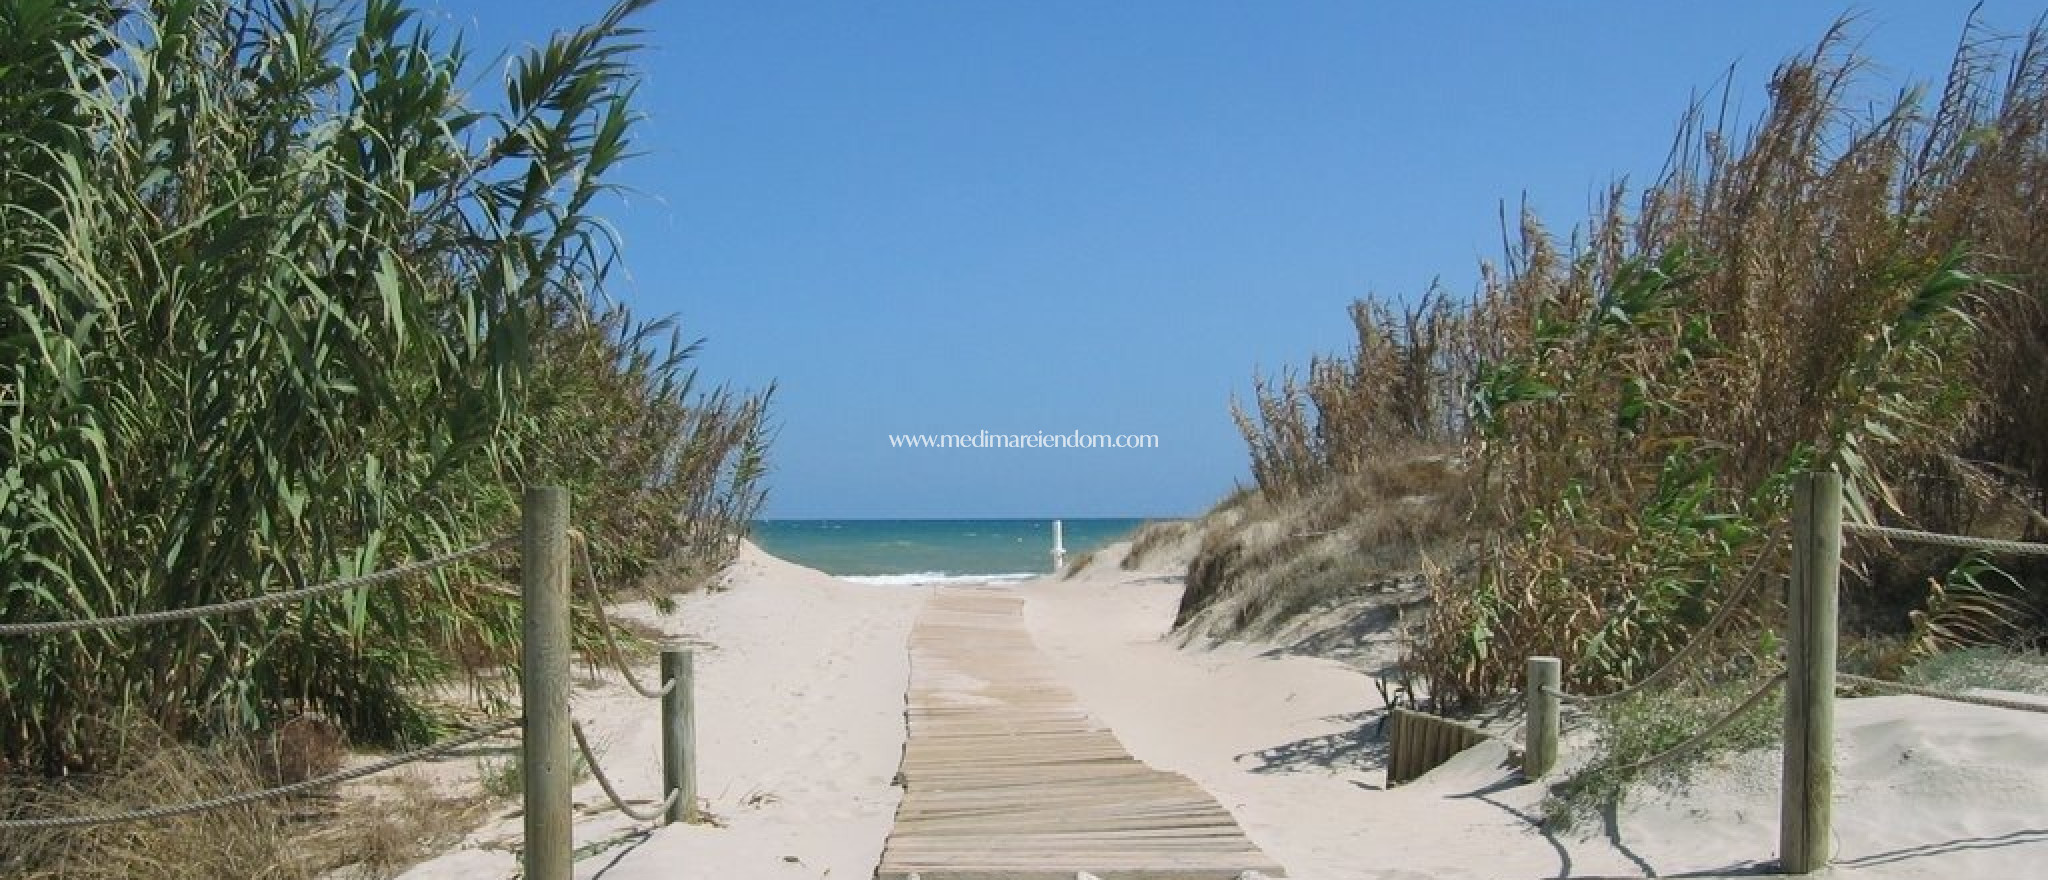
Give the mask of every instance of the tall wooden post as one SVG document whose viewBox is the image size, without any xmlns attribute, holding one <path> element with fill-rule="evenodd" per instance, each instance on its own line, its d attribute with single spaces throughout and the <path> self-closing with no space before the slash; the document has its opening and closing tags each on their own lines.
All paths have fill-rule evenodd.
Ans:
<svg viewBox="0 0 2048 880">
<path fill-rule="evenodd" d="M 1795 487 L 1793 514 L 1793 555 L 1789 612 L 1780 841 L 1781 871 L 1804 875 L 1824 868 L 1830 860 L 1833 762 L 1833 718 L 1837 655 L 1837 613 L 1841 546 L 1842 486 L 1840 474 L 1827 472 L 1804 474 Z"/>
<path fill-rule="evenodd" d="M 1525 779 L 1536 780 L 1550 772 L 1557 760 L 1560 731 L 1560 699 L 1556 694 L 1561 688 L 1561 659 L 1553 657 L 1531 656 L 1527 663 L 1526 683 L 1525 744 L 1522 772 Z"/>
<path fill-rule="evenodd" d="M 665 816 L 666 823 L 695 821 L 697 798 L 693 687 L 693 654 L 689 649 L 665 648 L 662 652 L 662 677 L 667 691 L 662 700 L 664 792 L 680 792 Z"/>
<path fill-rule="evenodd" d="M 524 722 L 522 764 L 524 790 L 525 876 L 531 880 L 570 880 L 572 873 L 572 827 L 573 745 L 569 707 L 570 653 L 568 493 L 561 487 L 530 487 L 524 492 L 522 515 L 522 580 L 524 612 L 521 675 Z"/>
</svg>

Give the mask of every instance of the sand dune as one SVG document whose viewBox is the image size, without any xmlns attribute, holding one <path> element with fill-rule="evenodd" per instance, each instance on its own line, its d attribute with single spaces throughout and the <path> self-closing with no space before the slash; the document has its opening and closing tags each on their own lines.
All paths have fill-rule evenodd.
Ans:
<svg viewBox="0 0 2048 880">
<path fill-rule="evenodd" d="M 1349 665 L 1247 643 L 1183 650 L 1164 640 L 1181 587 L 1168 572 L 1122 572 L 1113 548 L 1075 578 L 1025 584 L 1027 625 L 1078 694 L 1140 760 L 1186 775 L 1216 795 L 1258 845 L 1296 877 L 1312 880 L 1440 878 L 1709 876 L 1755 872 L 1776 858 L 1777 754 L 1737 755 L 1699 775 L 1686 790 L 1638 792 L 1618 814 L 1571 835 L 1548 835 L 1532 824 L 1542 788 L 1519 783 L 1500 745 L 1478 748 L 1409 786 L 1382 791 L 1384 746 L 1374 733 L 1382 705 L 1357 655 Z M 871 877 L 901 794 L 892 784 L 902 744 L 907 635 L 927 589 L 849 584 L 747 548 L 726 578 L 728 589 L 684 598 L 673 617 L 630 604 L 620 611 L 697 644 L 703 793 L 722 826 L 667 827 L 625 840 L 637 825 L 606 809 L 578 821 L 577 842 L 623 841 L 578 863 L 579 878 Z M 2048 717 L 1908 697 L 1847 700 L 1840 704 L 1835 877 L 2048 877 Z M 579 688 L 576 712 L 605 744 L 604 763 L 629 793 L 651 796 L 659 774 L 656 711 L 615 682 Z M 511 876 L 519 821 L 509 815 L 472 834 L 466 844 L 407 873 L 418 880 Z M 577 788 L 579 803 L 603 804 L 594 782 Z"/>
</svg>

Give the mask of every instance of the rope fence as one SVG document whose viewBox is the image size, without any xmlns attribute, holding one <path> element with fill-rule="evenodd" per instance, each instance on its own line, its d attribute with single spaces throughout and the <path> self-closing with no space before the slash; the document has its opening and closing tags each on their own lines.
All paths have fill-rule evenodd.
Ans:
<svg viewBox="0 0 2048 880">
<path fill-rule="evenodd" d="M 2048 714 L 2048 703 L 2032 703 L 1995 697 L 1979 696 L 1891 681 L 1848 673 L 1837 673 L 1837 679 L 1844 683 L 1896 694 L 1912 695 L 1947 701 L 2015 711 Z"/>
<path fill-rule="evenodd" d="M 1624 775 L 1633 774 L 1661 763 L 1682 754 L 1690 753 L 1724 731 L 1736 721 L 1757 707 L 1774 691 L 1787 680 L 1787 672 L 1780 671 L 1772 676 L 1734 708 L 1699 732 L 1671 748 L 1618 769 L 1616 772 Z"/>
<path fill-rule="evenodd" d="M 1993 553 L 2019 555 L 2048 555 L 2048 544 L 2015 541 L 1938 533 L 1850 522 L 1843 522 L 1842 533 L 1856 536 L 1977 550 Z"/>
<path fill-rule="evenodd" d="M 166 819 L 280 798 L 380 773 L 517 729 L 521 735 L 526 876 L 532 880 L 569 880 L 573 869 L 571 749 L 579 749 L 604 793 L 620 811 L 638 821 L 693 821 L 697 818 L 692 653 L 684 648 L 663 649 L 661 688 L 648 687 L 634 675 L 605 612 L 586 535 L 568 527 L 569 493 L 557 487 L 529 487 L 523 496 L 520 533 L 378 572 L 307 587 L 188 608 L 106 617 L 0 624 L 0 637 L 41 635 L 183 621 L 285 604 L 396 581 L 512 546 L 519 545 L 523 634 L 520 664 L 521 717 L 487 724 L 430 746 L 361 766 L 282 786 L 187 803 L 98 815 L 0 819 L 0 831 L 53 830 Z M 661 701 L 663 798 L 657 811 L 642 811 L 624 800 L 599 764 L 580 725 L 569 717 L 572 570 L 576 548 L 580 550 L 589 597 L 613 664 L 637 694 Z"/>
<path fill-rule="evenodd" d="M 1784 529 L 1773 530 L 1746 572 L 1740 587 L 1724 600 L 1714 616 L 1705 624 L 1693 633 L 1692 638 L 1657 669 L 1636 682 L 1613 692 L 1596 695 L 1572 694 L 1557 688 L 1545 687 L 1546 694 L 1569 704 L 1584 706 L 1595 706 L 1624 700 L 1659 684 L 1670 677 L 1708 644 L 1713 636 L 1746 605 L 1766 580 L 1767 564 L 1784 535 Z"/>
<path fill-rule="evenodd" d="M 1824 868 L 1830 861 L 1833 837 L 1834 718 L 1837 689 L 1857 687 L 2011 711 L 2048 714 L 2048 702 L 1969 694 L 1840 672 L 1838 619 L 1843 544 L 1846 536 L 1940 546 L 1998 554 L 2048 556 L 2048 544 L 1948 534 L 1844 521 L 1845 496 L 1840 474 L 1824 471 L 1802 474 L 1794 485 L 1790 525 L 1792 550 L 1783 667 L 1733 709 L 1681 743 L 1612 772 L 1631 774 L 1697 750 L 1757 707 L 1778 688 L 1785 687 L 1783 752 L 1780 791 L 1778 867 L 1785 874 L 1805 874 Z M 1529 657 L 1523 776 L 1533 781 L 1555 767 L 1562 704 L 1591 706 L 1618 700 L 1652 687 L 1689 662 L 1760 588 L 1766 563 L 1784 533 L 1776 531 L 1753 564 L 1747 580 L 1668 662 L 1638 682 L 1606 695 L 1590 696 L 1567 693 L 1561 685 L 1561 660 L 1554 657 Z"/>
<path fill-rule="evenodd" d="M 464 549 L 369 574 L 342 579 L 319 585 L 214 604 L 186 608 L 108 617 L 85 618 L 72 620 L 0 624 L 0 637 L 39 635 L 174 622 L 245 611 L 263 607 L 289 603 L 390 582 L 412 575 L 440 568 L 516 544 L 517 536 L 506 536 Z"/>
<path fill-rule="evenodd" d="M 669 787 L 657 810 L 646 812 L 639 811 L 618 794 L 617 790 L 605 773 L 587 739 L 580 722 L 574 722 L 571 727 L 576 744 L 600 787 L 614 806 L 622 813 L 638 821 L 646 822 L 663 821 L 682 796 L 684 791 L 678 787 Z"/>
<path fill-rule="evenodd" d="M 0 820 L 0 831 L 51 830 L 159 820 L 244 805 L 292 795 L 372 775 L 447 752 L 506 732 L 523 725 L 523 717 L 495 722 L 429 746 L 369 764 L 286 785 L 183 804 L 145 808 L 119 813 L 79 816 Z"/>
<path fill-rule="evenodd" d="M 676 679 L 671 679 L 658 689 L 644 685 L 628 664 L 604 609 L 604 598 L 599 588 L 590 551 L 590 542 L 581 531 L 573 528 L 567 531 L 575 552 L 579 556 L 585 576 L 584 580 L 599 627 L 604 637 L 612 665 L 629 687 L 643 698 L 662 699 L 668 696 L 676 686 Z"/>
</svg>

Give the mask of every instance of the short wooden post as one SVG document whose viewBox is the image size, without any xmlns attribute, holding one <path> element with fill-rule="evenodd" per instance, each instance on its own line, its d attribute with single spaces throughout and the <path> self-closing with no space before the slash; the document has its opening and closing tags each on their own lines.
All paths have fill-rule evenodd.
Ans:
<svg viewBox="0 0 2048 880">
<path fill-rule="evenodd" d="M 1560 732 L 1560 699 L 1557 695 L 1561 688 L 1561 660 L 1555 657 L 1533 656 L 1527 660 L 1526 683 L 1525 745 L 1522 768 L 1524 779 L 1537 780 L 1551 771 L 1557 761 Z"/>
<path fill-rule="evenodd" d="M 524 610 L 521 677 L 524 722 L 522 756 L 524 794 L 525 876 L 531 880 L 570 880 L 572 873 L 572 828 L 573 744 L 569 711 L 570 653 L 569 598 L 568 493 L 560 487 L 532 487 L 525 490 L 522 511 L 522 581 Z"/>
<path fill-rule="evenodd" d="M 1389 731 L 1386 787 L 1391 788 L 1405 781 L 1406 755 L 1405 749 L 1409 748 L 1407 713 L 1401 708 L 1395 707 L 1390 709 L 1391 721 Z"/>
<path fill-rule="evenodd" d="M 662 678 L 667 691 L 662 700 L 663 747 L 662 751 L 664 792 L 679 792 L 677 799 L 666 813 L 665 823 L 696 821 L 697 789 L 693 689 L 693 653 L 685 648 L 665 648 L 662 652 Z"/>
<path fill-rule="evenodd" d="M 1781 871 L 1804 875 L 1824 868 L 1830 860 L 1835 678 L 1837 658 L 1837 613 L 1841 542 L 1842 486 L 1840 474 L 1825 472 L 1804 474 L 1795 487 L 1793 511 L 1793 553 L 1789 614 L 1780 841 Z"/>
</svg>

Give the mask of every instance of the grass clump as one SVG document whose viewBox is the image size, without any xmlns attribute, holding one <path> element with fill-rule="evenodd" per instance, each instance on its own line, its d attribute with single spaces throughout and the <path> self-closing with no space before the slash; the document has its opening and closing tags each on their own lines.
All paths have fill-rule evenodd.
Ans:
<svg viewBox="0 0 2048 880">
<path fill-rule="evenodd" d="M 1938 653 L 1921 660 L 1905 670 L 1904 680 L 1910 684 L 1955 691 L 1979 688 L 2048 695 L 2048 656 L 2037 652 L 2019 652 L 1995 646 L 1973 646 Z"/>
<path fill-rule="evenodd" d="M 1211 513 L 1196 530 L 1200 537 L 1189 566 L 1176 625 L 1213 637 L 1264 636 L 1313 609 L 1416 582 L 1433 566 L 1455 564 L 1465 556 L 1464 473 L 1448 455 L 1420 453 L 1414 456 L 1358 463 L 1356 473 L 1334 476 L 1325 485 L 1298 496 L 1276 500 L 1262 491 L 1240 495 Z"/>
<path fill-rule="evenodd" d="M 1778 741 L 1783 710 L 1782 689 L 1747 711 L 1714 736 L 1692 748 L 1646 766 L 1640 765 L 1683 745 L 1740 706 L 1753 690 L 1754 683 L 1729 683 L 1686 694 L 1638 695 L 1599 709 L 1593 716 L 1598 732 L 1589 758 L 1552 787 L 1541 806 L 1544 825 L 1555 830 L 1570 830 L 1583 821 L 1618 809 L 1633 786 L 1683 784 L 1699 769 L 1727 752 L 1764 748 Z"/>
<path fill-rule="evenodd" d="M 1187 520 L 1147 521 L 1132 537 L 1129 549 L 1120 563 L 1121 569 L 1127 571 L 1145 570 L 1173 560 L 1195 532 L 1195 523 Z"/>
<path fill-rule="evenodd" d="M 160 820 L 48 831 L 10 832 L 0 838 L 0 874 L 30 880 L 61 878 L 91 880 L 142 877 L 182 880 L 241 877 L 271 880 L 312 880 L 316 873 L 297 852 L 289 802 L 273 801 Z M 105 774 L 62 781 L 25 782 L 0 788 L 0 814 L 10 818 L 107 814 L 159 805 L 195 801 L 262 788 L 266 784 L 247 749 L 234 745 L 186 746 L 152 735 L 148 748 L 130 748 L 122 765 Z"/>
<path fill-rule="evenodd" d="M 1085 570 L 1095 561 L 1097 551 L 1089 551 L 1078 555 L 1068 562 L 1060 574 L 1060 579 L 1065 580 L 1073 578 Z"/>
<path fill-rule="evenodd" d="M 212 880 L 226 876 L 271 880 L 348 880 L 392 877 L 474 828 L 488 800 L 470 793 L 445 793 L 413 768 L 401 768 L 348 786 L 347 794 L 328 789 L 164 819 L 0 835 L 0 876 L 25 880 L 147 878 L 154 880 Z M 0 788 L 0 818 L 103 815 L 209 800 L 297 782 L 338 770 L 346 758 L 337 729 L 317 719 L 301 717 L 262 737 L 224 737 L 205 744 L 182 743 L 150 723 L 127 724 L 120 735 L 129 742 L 118 762 L 91 773 L 52 779 L 17 776 Z"/>
</svg>

